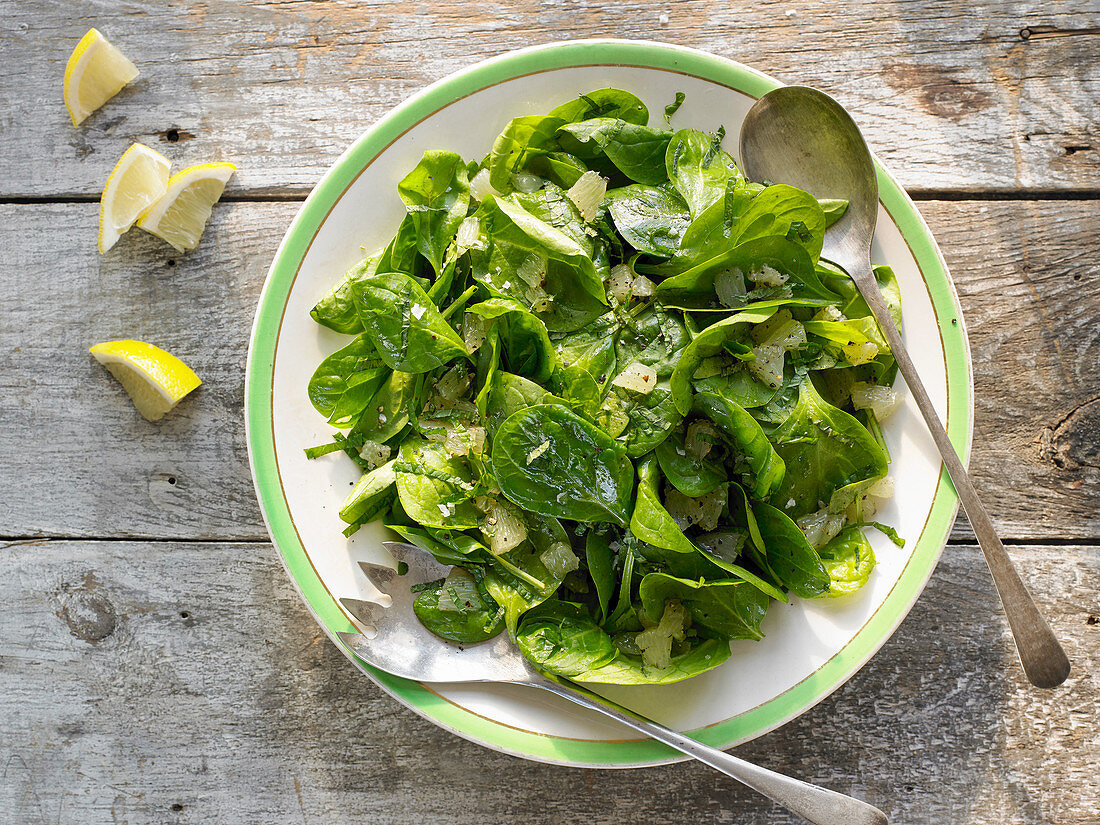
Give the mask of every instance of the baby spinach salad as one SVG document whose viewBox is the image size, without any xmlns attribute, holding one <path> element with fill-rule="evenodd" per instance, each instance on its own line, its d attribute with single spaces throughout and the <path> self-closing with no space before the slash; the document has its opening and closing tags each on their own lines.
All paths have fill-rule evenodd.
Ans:
<svg viewBox="0 0 1100 825">
<path fill-rule="evenodd" d="M 426 627 L 446 640 L 471 645 L 506 631 L 537 667 L 587 683 L 673 683 L 726 661 L 731 639 L 762 639 L 761 623 L 772 601 L 847 595 L 865 584 L 877 562 L 862 528 L 875 525 L 874 509 L 892 490 L 880 422 L 895 404 L 893 359 L 853 281 L 821 256 L 824 231 L 847 207 L 786 185 L 760 185 L 746 180 L 716 134 L 650 124 L 646 106 L 631 92 L 601 88 L 540 115 L 514 117 L 479 162 L 449 151 L 429 151 L 397 187 L 407 211 L 390 243 L 351 269 L 310 312 L 317 322 L 350 338 L 319 365 L 307 388 L 314 407 L 337 429 L 332 442 L 306 451 L 311 458 L 342 451 L 364 471 L 340 512 L 349 533 L 376 519 L 454 569 L 418 592 L 415 613 Z M 891 270 L 880 266 L 875 273 L 899 322 L 899 288 Z"/>
</svg>

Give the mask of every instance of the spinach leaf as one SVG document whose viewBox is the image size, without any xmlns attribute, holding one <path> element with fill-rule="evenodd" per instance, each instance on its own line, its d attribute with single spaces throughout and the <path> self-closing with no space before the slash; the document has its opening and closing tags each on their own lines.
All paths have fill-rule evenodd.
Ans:
<svg viewBox="0 0 1100 825">
<path fill-rule="evenodd" d="M 690 342 L 684 322 L 678 313 L 673 313 L 656 304 L 651 304 L 629 320 L 615 342 L 616 361 L 624 368 L 636 362 L 652 368 L 656 372 L 659 382 L 671 378 L 682 349 Z"/>
<path fill-rule="evenodd" d="M 606 297 L 602 278 L 597 271 L 596 250 L 590 241 L 580 243 L 570 235 L 532 214 L 513 196 L 496 198 L 489 196 L 477 212 L 489 240 L 485 250 L 470 250 L 473 277 L 497 297 L 511 298 L 531 307 L 537 287 L 553 298 L 548 309 L 538 312 L 550 330 L 563 332 L 579 329 L 606 311 Z"/>
<path fill-rule="evenodd" d="M 408 542 L 430 553 L 442 565 L 467 565 L 473 567 L 473 563 L 487 561 L 488 549 L 471 537 L 458 532 L 433 530 L 429 528 L 398 523 L 397 519 L 389 518 L 385 524 L 387 528 L 396 532 Z M 455 541 L 453 537 L 460 537 L 460 541 Z"/>
<path fill-rule="evenodd" d="M 766 549 L 766 556 L 768 564 L 786 588 L 796 595 L 806 598 L 813 598 L 824 594 L 828 591 L 830 580 L 819 555 L 808 543 L 805 536 L 795 523 L 783 511 L 762 502 L 756 502 L 753 509 Z"/>
<path fill-rule="evenodd" d="M 558 148 L 557 131 L 566 121 L 551 115 L 520 116 L 511 120 L 494 142 L 487 163 L 490 174 L 490 183 L 498 192 L 509 192 L 512 188 L 511 176 L 514 172 L 523 169 L 530 158 Z"/>
<path fill-rule="evenodd" d="M 689 455 L 684 446 L 684 434 L 679 431 L 674 431 L 657 447 L 655 452 L 661 471 L 672 486 L 688 497 L 699 497 L 711 492 L 727 481 L 728 476 L 725 467 L 722 463 Z"/>
<path fill-rule="evenodd" d="M 846 213 L 850 203 L 845 199 L 820 199 L 819 201 L 825 216 L 825 227 L 826 229 L 833 225 Z"/>
<path fill-rule="evenodd" d="M 622 654 L 610 662 L 597 668 L 574 675 L 572 681 L 587 683 L 631 685 L 648 684 L 671 684 L 713 669 L 727 660 L 731 654 L 729 644 L 726 640 L 704 639 L 698 641 L 682 653 L 673 653 L 669 664 L 662 668 L 646 664 L 637 656 Z"/>
<path fill-rule="evenodd" d="M 702 392 L 695 395 L 693 401 L 693 409 L 714 421 L 744 457 L 748 465 L 751 482 L 751 493 L 754 498 L 765 499 L 777 489 L 784 479 L 785 464 L 772 446 L 759 423 L 744 409 L 733 401 L 716 393 Z"/>
<path fill-rule="evenodd" d="M 495 373 L 486 409 L 486 418 L 494 428 L 498 428 L 503 421 L 514 413 L 526 408 L 541 404 L 550 403 L 550 393 L 541 386 L 521 376 L 504 371 Z"/>
<path fill-rule="evenodd" d="M 670 104 L 666 105 L 664 109 L 664 115 L 666 124 L 670 125 L 671 118 L 679 109 L 685 100 L 687 96 L 682 90 L 675 93 L 674 101 Z"/>
<path fill-rule="evenodd" d="M 655 185 L 667 180 L 664 159 L 672 132 L 636 124 L 617 118 L 599 117 L 577 123 L 566 124 L 560 127 L 560 132 L 569 135 L 590 150 L 597 149 L 623 173 L 634 182 Z"/>
<path fill-rule="evenodd" d="M 476 644 L 494 637 L 504 629 L 504 611 L 478 585 L 478 581 L 468 572 L 457 566 L 443 579 L 431 584 L 419 592 L 413 602 L 413 611 L 417 618 L 429 631 L 446 640 L 460 644 Z"/>
<path fill-rule="evenodd" d="M 849 526 L 844 528 L 819 551 L 824 566 L 830 578 L 828 596 L 835 597 L 854 592 L 865 585 L 876 564 L 874 550 L 858 526 Z"/>
<path fill-rule="evenodd" d="M 675 552 L 689 554 L 698 552 L 695 545 L 686 537 L 661 502 L 659 492 L 660 474 L 655 456 L 648 456 L 637 463 L 638 485 L 634 510 L 630 520 L 630 530 L 637 538 L 654 546 Z M 656 619 L 660 618 L 659 612 Z"/>
<path fill-rule="evenodd" d="M 566 152 L 546 152 L 528 158 L 526 165 L 526 170 L 564 189 L 570 189 L 576 182 L 589 168 L 578 158 Z"/>
<path fill-rule="evenodd" d="M 427 151 L 417 165 L 398 185 L 398 192 L 407 209 L 410 220 L 415 232 L 420 253 L 430 261 L 438 279 L 443 273 L 445 253 L 467 213 L 470 201 L 469 187 L 465 163 L 457 153 L 442 151 Z"/>
<path fill-rule="evenodd" d="M 397 271 L 416 275 L 418 253 L 416 232 L 410 216 L 406 214 L 394 237 L 382 251 L 366 258 L 351 269 L 332 290 L 318 302 L 310 312 L 315 321 L 338 332 L 352 334 L 364 331 L 355 305 L 352 288 L 355 282 L 371 277 L 378 271 Z"/>
<path fill-rule="evenodd" d="M 666 266 L 658 268 L 658 274 L 675 274 L 707 262 L 746 242 L 769 237 L 784 238 L 803 248 L 813 264 L 819 259 L 824 235 L 824 214 L 816 199 L 804 191 L 785 185 L 769 186 L 759 193 L 750 185 L 727 187 L 726 195 L 695 218 L 684 234 L 676 258 Z"/>
<path fill-rule="evenodd" d="M 717 580 L 706 582 L 683 579 L 654 571 L 644 576 L 638 589 L 643 611 L 650 621 L 656 623 L 664 611 L 665 602 L 678 599 L 689 612 L 694 623 L 732 639 L 761 639 L 764 635 L 759 626 L 771 601 L 769 597 L 753 585 L 741 580 Z"/>
<path fill-rule="evenodd" d="M 307 389 L 310 400 L 316 410 L 329 418 L 329 422 L 338 427 L 348 427 L 357 413 L 361 411 L 390 371 L 382 362 L 369 336 L 364 333 L 356 336 L 352 341 L 323 360 L 311 377 Z"/>
<path fill-rule="evenodd" d="M 720 148 L 721 135 L 710 135 L 691 129 L 682 129 L 672 136 L 665 157 L 666 170 L 669 179 L 689 206 L 692 218 L 696 217 L 724 197 L 727 189 L 731 184 L 736 187 L 742 186 L 747 182 L 731 156 Z"/>
<path fill-rule="evenodd" d="M 683 350 L 670 378 L 670 390 L 677 408 L 682 415 L 688 415 L 692 406 L 692 385 L 695 374 L 705 359 L 724 352 L 726 344 L 744 338 L 752 327 L 769 319 L 778 310 L 777 305 L 754 307 L 722 320 L 701 331 Z M 732 396 L 732 400 L 744 406 L 741 396 Z"/>
<path fill-rule="evenodd" d="M 628 517 L 627 508 L 633 483 L 633 467 L 614 440 L 576 414 L 561 406 L 545 404 L 519 410 L 502 423 L 495 434 L 492 456 L 493 473 L 504 495 L 519 506 L 541 514 L 580 521 L 609 522 L 626 525 Z"/>
<path fill-rule="evenodd" d="M 619 340 L 620 324 L 614 313 L 607 312 L 582 329 L 554 338 L 554 343 L 562 365 L 568 367 L 577 367 L 587 372 L 602 389 L 614 374 L 616 362 L 616 346 Z"/>
<path fill-rule="evenodd" d="M 505 622 L 511 633 L 515 634 L 520 616 L 553 596 L 563 581 L 564 575 L 556 575 L 546 568 L 541 556 L 554 541 L 562 541 L 567 538 L 556 520 L 548 519 L 544 522 L 536 518 L 529 518 L 529 540 L 503 555 L 490 558 L 491 563 L 484 580 L 486 588 L 496 602 L 505 608 Z"/>
<path fill-rule="evenodd" d="M 457 529 L 479 528 L 483 516 L 472 503 L 476 488 L 475 479 L 467 462 L 448 453 L 442 445 L 414 436 L 402 442 L 395 466 L 398 493 L 403 509 L 415 522 L 430 527 Z"/>
<path fill-rule="evenodd" d="M 499 339 L 503 364 L 508 371 L 526 376 L 537 382 L 544 382 L 553 374 L 558 362 L 556 350 L 550 341 L 546 327 L 540 319 L 517 303 L 508 299 L 494 298 L 473 305 L 466 310 L 488 320 L 496 320 L 494 325 Z"/>
<path fill-rule="evenodd" d="M 586 537 L 585 548 L 587 568 L 596 590 L 600 610 L 601 622 L 608 617 L 610 599 L 615 587 L 615 582 L 612 567 L 612 556 L 608 534 L 600 534 L 594 531 L 589 531 Z"/>
<path fill-rule="evenodd" d="M 370 440 L 383 444 L 402 431 L 409 421 L 410 408 L 422 385 L 422 378 L 405 372 L 394 371 L 389 374 L 380 387 L 366 405 L 359 420 L 351 432 L 363 442 Z"/>
<path fill-rule="evenodd" d="M 603 397 L 599 386 L 589 372 L 576 365 L 558 367 L 551 380 L 551 384 L 557 396 L 564 400 L 575 410 L 579 411 L 585 418 L 592 420 L 596 417 Z"/>
<path fill-rule="evenodd" d="M 603 88 L 586 93 L 551 110 L 549 115 L 570 123 L 578 122 L 600 117 L 618 118 L 642 126 L 648 124 L 649 112 L 645 105 L 638 97 L 627 91 L 613 88 Z"/>
<path fill-rule="evenodd" d="M 464 343 L 419 285 L 409 276 L 402 273 L 382 273 L 354 284 L 354 297 L 358 313 L 365 329 L 386 365 L 399 372 L 423 373 L 444 365 L 456 357 L 469 357 Z"/>
<path fill-rule="evenodd" d="M 487 331 L 485 337 L 477 351 L 475 379 L 476 392 L 475 397 L 475 405 L 479 414 L 484 418 L 487 414 L 493 386 L 500 369 L 500 341 L 499 330 L 493 325 Z"/>
<path fill-rule="evenodd" d="M 659 284 L 656 291 L 659 300 L 667 306 L 696 310 L 722 309 L 714 284 L 718 275 L 726 270 L 737 270 L 744 274 L 758 272 L 765 266 L 773 268 L 790 279 L 787 285 L 793 298 L 820 299 L 819 304 L 835 301 L 836 296 L 821 283 L 817 276 L 811 259 L 803 247 L 782 237 L 769 236 L 749 240 L 719 255 L 714 256 L 679 274 L 668 278 Z M 747 303 L 755 300 L 757 289 L 740 296 Z"/>
<path fill-rule="evenodd" d="M 658 186 L 634 184 L 612 189 L 606 193 L 606 202 L 616 229 L 626 242 L 639 252 L 663 258 L 672 257 L 680 247 L 682 237 L 691 220 L 687 205 L 675 190 L 665 184 Z"/>
<path fill-rule="evenodd" d="M 395 460 L 392 460 L 364 474 L 356 484 L 339 512 L 339 517 L 349 524 L 369 522 L 381 515 L 392 503 L 395 495 L 394 486 L 397 477 L 394 468 Z"/>
<path fill-rule="evenodd" d="M 681 422 L 683 417 L 678 411 L 667 382 L 661 382 L 648 394 L 639 394 L 616 387 L 612 393 L 617 399 L 619 411 L 626 416 L 627 424 L 618 437 L 626 447 L 627 454 L 634 459 L 653 450 L 664 441 L 670 431 Z"/>
<path fill-rule="evenodd" d="M 608 634 L 597 625 L 581 606 L 570 602 L 550 600 L 524 614 L 516 635 L 516 643 L 523 654 L 541 669 L 563 676 L 572 677 L 599 668 L 615 659 L 619 653 Z"/>
<path fill-rule="evenodd" d="M 798 400 L 790 416 L 772 433 L 772 442 L 788 469 L 783 481 L 771 498 L 771 502 L 795 518 L 814 512 L 826 505 L 831 512 L 839 512 L 848 506 L 854 498 L 888 471 L 888 459 L 876 440 L 856 418 L 823 400 L 810 380 L 804 380 L 800 386 Z"/>
</svg>

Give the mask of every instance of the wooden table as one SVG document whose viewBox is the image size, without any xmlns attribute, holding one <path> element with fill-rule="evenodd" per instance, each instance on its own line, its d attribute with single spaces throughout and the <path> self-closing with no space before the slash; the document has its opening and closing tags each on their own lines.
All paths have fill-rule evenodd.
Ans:
<svg viewBox="0 0 1100 825">
<path fill-rule="evenodd" d="M 1096 823 L 1100 817 L 1100 625 L 1100 266 L 1100 9 L 1094 0 L 926 0 L 753 3 L 532 0 L 395 2 L 5 0 L 0 6 L 0 697 L 0 823 L 474 823 L 793 822 L 764 800 L 697 764 L 619 773 L 549 767 L 493 753 L 440 731 L 381 693 L 324 639 L 275 559 L 255 502 L 246 461 L 242 407 L 246 337 L 267 266 L 300 201 L 344 147 L 388 109 L 428 83 L 479 59 L 546 40 L 595 36 L 648 37 L 705 49 L 832 93 L 853 112 L 874 148 L 914 196 L 943 248 L 960 292 L 974 352 L 978 406 L 972 470 L 1005 541 L 1075 665 L 1069 682 L 1051 693 L 1031 689 L 1021 674 L 982 559 L 962 519 L 924 596 L 888 645 L 841 690 L 799 719 L 737 751 L 751 760 L 866 798 L 903 823 Z M 155 146 L 180 165 L 230 159 L 241 166 L 198 251 L 184 257 L 137 231 L 102 258 L 95 251 L 98 193 L 114 161 L 134 139 Z M 154 341 L 187 360 L 206 382 L 198 394 L 157 425 L 142 421 L 86 347 L 122 336 Z M 63 66 L 74 43 L 95 24 L 140 66 L 142 77 L 79 129 L 71 127 L 59 95 Z"/>
</svg>

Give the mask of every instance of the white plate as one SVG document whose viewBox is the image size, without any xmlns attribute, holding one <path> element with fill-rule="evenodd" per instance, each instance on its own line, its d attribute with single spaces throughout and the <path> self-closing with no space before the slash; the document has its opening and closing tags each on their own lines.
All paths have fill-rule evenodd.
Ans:
<svg viewBox="0 0 1100 825">
<path fill-rule="evenodd" d="M 450 149 L 468 158 L 481 158 L 510 117 L 544 112 L 584 91 L 611 86 L 633 91 L 648 105 L 654 122 L 679 90 L 687 94 L 674 123 L 710 131 L 722 126 L 734 137 L 755 97 L 780 84 L 744 66 L 693 50 L 636 41 L 575 41 L 522 50 L 477 65 L 433 85 L 392 112 L 355 143 L 323 178 L 292 224 L 275 259 L 259 305 L 249 355 L 247 395 L 248 441 L 258 496 L 274 542 L 305 601 L 329 636 L 352 627 L 334 599 L 343 596 L 374 598 L 355 562 L 387 560 L 379 541 L 393 536 L 374 524 L 345 540 L 337 512 L 360 471 L 340 455 L 308 461 L 303 448 L 330 440 L 331 429 L 307 401 L 306 384 L 320 360 L 349 340 L 314 323 L 308 312 L 352 264 L 389 241 L 404 213 L 395 185 L 428 149 Z M 877 518 L 895 526 L 907 542 L 901 550 L 877 534 L 870 535 L 879 563 L 867 586 L 848 598 L 773 604 L 765 620 L 763 642 L 734 642 L 731 660 L 714 670 L 676 685 L 601 688 L 610 698 L 721 748 L 755 737 L 811 707 L 845 681 L 881 646 L 908 612 L 934 567 L 954 519 L 957 501 L 914 404 L 908 398 L 885 426 L 897 495 Z M 396 698 L 446 728 L 489 747 L 538 760 L 609 767 L 666 762 L 683 757 L 556 698 L 518 687 L 421 685 L 378 674 L 356 662 Z M 969 350 L 955 292 L 931 235 L 901 188 L 880 168 L 881 206 L 872 259 L 893 267 L 901 286 L 907 346 L 957 447 L 968 453 L 973 415 Z"/>
</svg>

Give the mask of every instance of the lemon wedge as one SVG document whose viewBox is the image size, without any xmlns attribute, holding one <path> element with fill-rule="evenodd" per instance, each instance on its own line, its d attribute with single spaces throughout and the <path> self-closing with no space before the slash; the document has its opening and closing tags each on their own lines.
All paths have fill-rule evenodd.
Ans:
<svg viewBox="0 0 1100 825">
<path fill-rule="evenodd" d="M 120 340 L 96 344 L 89 349 L 91 353 L 122 385 L 141 414 L 150 421 L 159 420 L 189 393 L 200 385 L 201 381 L 189 367 L 173 355 L 153 345 L 135 340 Z"/>
<path fill-rule="evenodd" d="M 141 143 L 134 143 L 121 157 L 107 179 L 101 198 L 98 246 L 100 252 L 105 253 L 113 247 L 123 233 L 154 204 L 162 198 L 166 191 L 169 178 L 170 161 L 162 155 Z"/>
<path fill-rule="evenodd" d="M 123 87 L 137 77 L 139 72 L 135 65 L 128 59 L 96 29 L 92 27 L 78 43 L 67 62 L 63 82 L 64 100 L 74 126 L 78 126 L 91 114 L 119 92 Z"/>
<path fill-rule="evenodd" d="M 167 190 L 163 197 L 138 220 L 137 226 L 163 239 L 180 251 L 188 251 L 196 248 L 211 214 L 213 205 L 219 200 L 227 183 L 236 170 L 236 166 L 230 163 L 207 163 L 189 167 L 172 176 L 167 185 Z"/>
</svg>

